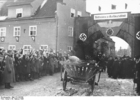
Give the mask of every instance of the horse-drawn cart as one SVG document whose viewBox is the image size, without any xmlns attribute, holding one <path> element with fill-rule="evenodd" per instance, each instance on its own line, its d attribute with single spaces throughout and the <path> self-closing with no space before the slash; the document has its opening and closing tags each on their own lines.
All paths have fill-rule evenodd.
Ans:
<svg viewBox="0 0 140 100">
<path fill-rule="evenodd" d="M 95 83 L 95 79 L 96 75 L 99 71 L 99 67 L 97 63 L 93 62 L 95 63 L 91 62 L 93 63 L 87 62 L 83 62 L 78 64 L 76 63 L 72 63 L 68 61 L 64 61 L 66 62 L 62 62 L 64 63 L 62 64 L 64 69 L 63 74 L 62 80 L 63 82 L 63 88 L 64 92 L 66 90 L 67 82 L 71 82 L 70 81 L 72 82 L 89 83 L 90 86 L 91 84 L 91 89 L 93 93 Z"/>
</svg>

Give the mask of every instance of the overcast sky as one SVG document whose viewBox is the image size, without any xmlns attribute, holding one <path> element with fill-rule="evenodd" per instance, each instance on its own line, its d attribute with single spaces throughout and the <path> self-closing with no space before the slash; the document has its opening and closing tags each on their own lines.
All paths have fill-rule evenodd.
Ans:
<svg viewBox="0 0 140 100">
<path fill-rule="evenodd" d="M 132 11 L 134 13 L 140 12 L 140 0 L 87 0 L 87 11 L 91 13 L 98 13 L 98 6 L 101 6 L 103 8 L 102 11 L 102 12 L 106 13 L 104 12 L 110 12 L 111 8 L 110 10 L 111 7 L 111 4 L 113 4 L 117 5 L 116 9 L 118 10 L 115 10 L 119 12 L 122 11 Z M 123 9 L 125 8 L 125 3 L 129 4 L 128 5 L 128 6 L 127 10 Z"/>
</svg>

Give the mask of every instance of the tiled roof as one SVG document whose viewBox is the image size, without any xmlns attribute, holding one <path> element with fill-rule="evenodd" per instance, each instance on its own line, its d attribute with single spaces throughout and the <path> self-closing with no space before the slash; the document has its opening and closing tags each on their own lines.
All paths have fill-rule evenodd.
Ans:
<svg viewBox="0 0 140 100">
<path fill-rule="evenodd" d="M 48 17 L 46 16 L 51 17 L 55 17 L 56 6 L 57 2 L 63 2 L 63 0 L 48 0 L 42 8 L 41 9 L 41 4 L 40 6 L 37 10 L 34 17 L 43 17 L 45 16 Z"/>
<path fill-rule="evenodd" d="M 15 1 L 13 0 L 7 0 L 7 2 L 5 2 L 5 3 L 2 7 L 0 12 L 0 16 L 7 16 L 8 14 L 8 7 L 6 7 Z"/>
<path fill-rule="evenodd" d="M 33 0 L 17 0 L 17 1 L 10 4 L 7 6 L 14 6 L 19 5 L 17 6 L 27 4 L 31 4 L 31 2 L 35 1 Z"/>
<path fill-rule="evenodd" d="M 18 6 L 22 5 L 31 4 L 33 8 L 33 12 L 31 13 L 33 13 L 31 17 L 54 17 L 55 16 L 56 6 L 57 2 L 63 2 L 63 0 L 47 0 L 47 2 L 41 7 L 42 4 L 44 0 L 17 0 L 15 3 L 14 0 L 7 0 L 9 1 L 5 3 L 2 8 L 0 14 L 0 16 L 7 16 L 8 14 L 8 6 L 15 6 L 20 5 Z"/>
</svg>

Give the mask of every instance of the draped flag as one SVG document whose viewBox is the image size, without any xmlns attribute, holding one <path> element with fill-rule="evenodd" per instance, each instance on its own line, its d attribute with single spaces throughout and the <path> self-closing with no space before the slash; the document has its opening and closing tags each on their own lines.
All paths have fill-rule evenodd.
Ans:
<svg viewBox="0 0 140 100">
<path fill-rule="evenodd" d="M 140 16 L 136 17 L 135 18 L 135 36 L 134 49 L 135 56 L 136 56 L 140 55 Z"/>
<path fill-rule="evenodd" d="M 111 9 L 116 9 L 116 5 L 113 5 L 112 3 Z"/>
</svg>

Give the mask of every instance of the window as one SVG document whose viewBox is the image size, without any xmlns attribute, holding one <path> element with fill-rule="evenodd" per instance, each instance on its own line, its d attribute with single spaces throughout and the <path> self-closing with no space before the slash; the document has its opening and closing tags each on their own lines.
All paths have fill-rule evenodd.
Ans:
<svg viewBox="0 0 140 100">
<path fill-rule="evenodd" d="M 1 36 L 5 37 L 6 35 L 6 27 L 1 27 L 0 30 L 0 36 L 3 37 Z"/>
<path fill-rule="evenodd" d="M 16 46 L 14 45 L 9 45 L 8 48 L 10 50 L 16 50 Z"/>
<path fill-rule="evenodd" d="M 17 18 L 22 17 L 23 13 L 23 9 L 22 8 L 18 8 L 17 10 L 16 8 L 16 16 Z"/>
<path fill-rule="evenodd" d="M 72 46 L 68 46 L 68 51 L 71 51 L 73 49 Z"/>
<path fill-rule="evenodd" d="M 68 29 L 68 34 L 70 35 L 67 35 L 73 37 L 73 27 L 69 26 Z"/>
<path fill-rule="evenodd" d="M 78 17 L 81 17 L 82 16 L 82 12 L 80 11 L 78 11 L 77 14 Z"/>
<path fill-rule="evenodd" d="M 75 9 L 71 8 L 71 17 L 75 17 Z"/>
<path fill-rule="evenodd" d="M 21 32 L 21 27 L 19 25 L 18 27 L 14 27 L 14 36 L 20 36 Z"/>
<path fill-rule="evenodd" d="M 43 50 L 47 52 L 48 50 L 48 45 L 41 45 L 40 48 L 40 50 Z"/>
<path fill-rule="evenodd" d="M 31 45 L 23 45 L 23 54 L 28 54 L 31 50 Z"/>
<path fill-rule="evenodd" d="M 37 34 L 37 26 L 29 26 L 29 36 L 36 36 Z"/>
</svg>

